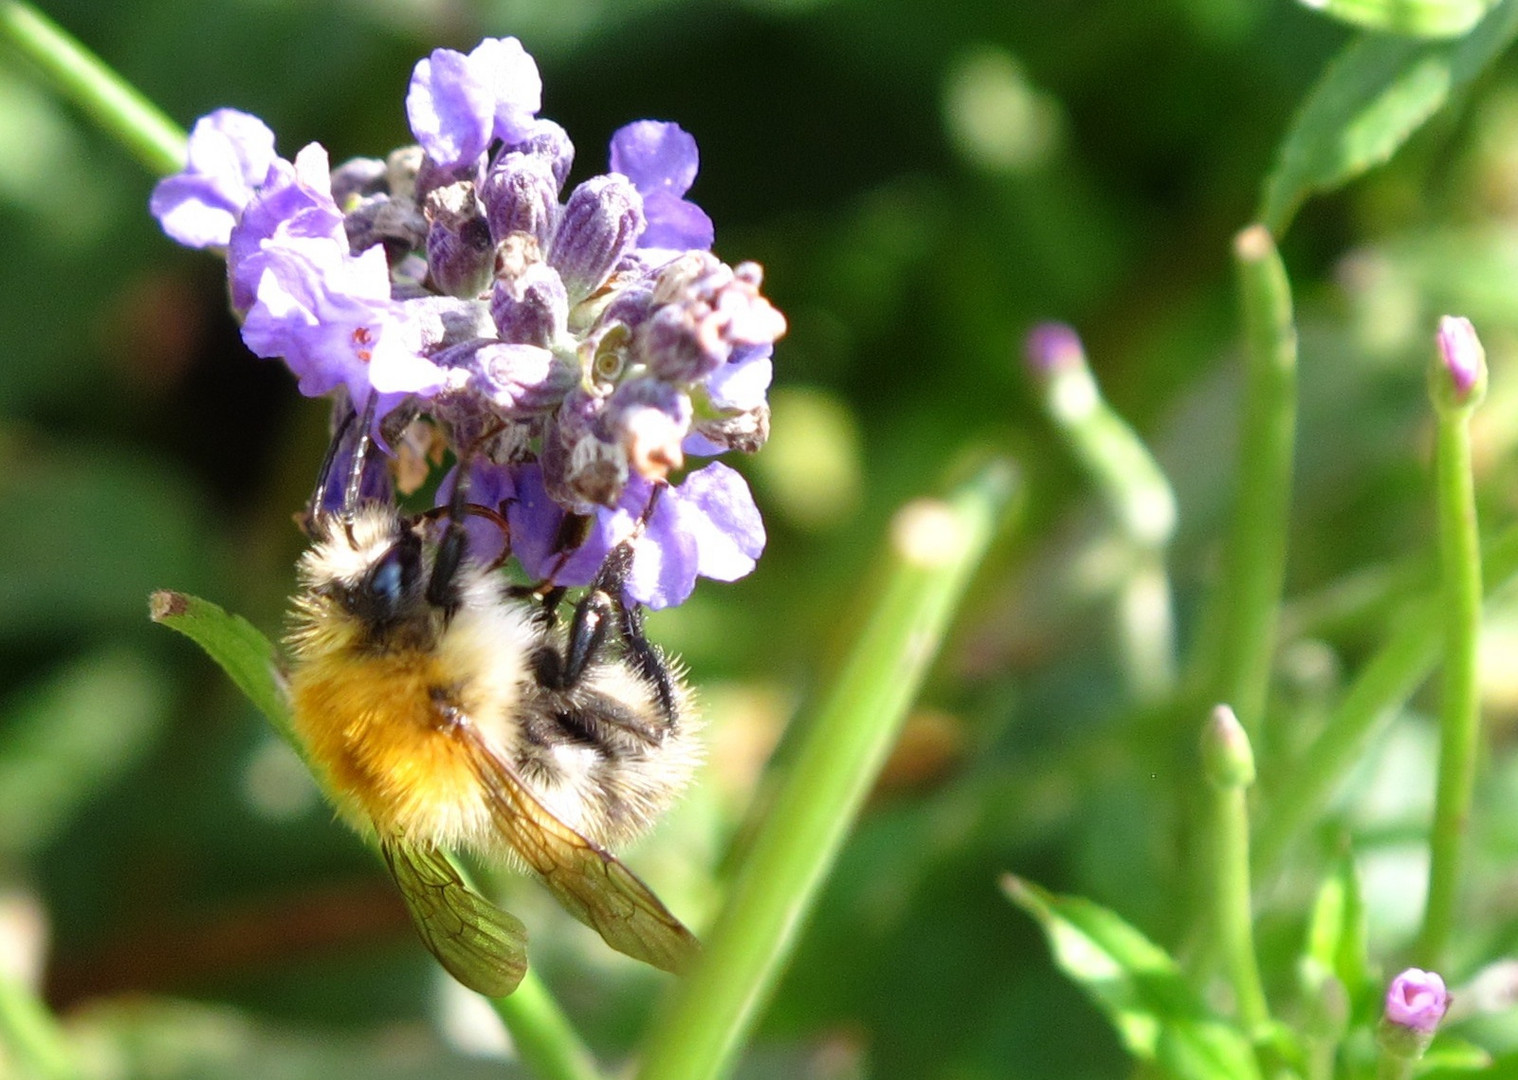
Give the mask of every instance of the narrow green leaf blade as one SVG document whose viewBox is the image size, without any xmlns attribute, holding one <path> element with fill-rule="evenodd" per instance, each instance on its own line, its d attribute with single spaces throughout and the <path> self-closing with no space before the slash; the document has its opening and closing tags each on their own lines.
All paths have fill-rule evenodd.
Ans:
<svg viewBox="0 0 1518 1080">
<path fill-rule="evenodd" d="M 1491 0 L 1299 0 L 1303 5 L 1350 24 L 1368 29 L 1418 37 L 1440 38 L 1461 36 L 1474 27 L 1493 5 Z"/>
<path fill-rule="evenodd" d="M 1351 43 L 1328 67 L 1296 115 L 1265 185 L 1260 219 L 1279 238 L 1299 206 L 1311 193 L 1332 190 L 1389 159 L 1413 133 L 1479 76 L 1518 34 L 1518 0 L 1502 0 L 1465 37 L 1457 40 L 1429 41 L 1382 35 L 1366 35 Z"/>
<path fill-rule="evenodd" d="M 1260 1080 L 1259 1068 L 1247 1037 L 1212 1012 L 1186 982 L 1170 955 L 1111 911 L 1082 898 L 1057 896 L 1010 874 L 1003 879 L 1003 891 L 1043 927 L 1059 967 L 1076 982 L 1110 1018 L 1130 1052 L 1140 1059 L 1156 1061 L 1172 1076 L 1186 1080 Z"/>
<path fill-rule="evenodd" d="M 153 620 L 179 632 L 195 642 L 220 666 L 238 687 L 288 741 L 300 751 L 294 735 L 284 678 L 275 647 L 265 636 L 243 618 L 228 612 L 211 602 L 179 592 L 160 590 L 150 596 L 150 614 Z"/>
</svg>

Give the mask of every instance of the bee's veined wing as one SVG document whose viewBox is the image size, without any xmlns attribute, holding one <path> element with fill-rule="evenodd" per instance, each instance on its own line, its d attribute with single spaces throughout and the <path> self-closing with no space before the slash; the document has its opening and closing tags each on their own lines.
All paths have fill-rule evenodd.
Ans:
<svg viewBox="0 0 1518 1080">
<path fill-rule="evenodd" d="M 381 850 L 423 942 L 450 975 L 469 988 L 490 997 L 506 996 L 515 990 L 526 972 L 526 929 L 519 920 L 471 890 L 441 851 L 396 838 L 382 840 Z"/>
<path fill-rule="evenodd" d="M 494 823 L 505 841 L 522 857 L 560 903 L 575 918 L 598 932 L 610 947 L 666 971 L 678 974 L 686 970 L 700 951 L 700 943 L 643 882 L 617 858 L 559 820 L 526 789 L 514 769 L 469 729 L 477 769 L 495 807 Z"/>
</svg>

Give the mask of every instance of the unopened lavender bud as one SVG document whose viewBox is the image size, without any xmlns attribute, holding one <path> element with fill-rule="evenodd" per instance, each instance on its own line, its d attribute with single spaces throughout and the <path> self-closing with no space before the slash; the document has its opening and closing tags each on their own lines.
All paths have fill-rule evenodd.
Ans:
<svg viewBox="0 0 1518 1080">
<path fill-rule="evenodd" d="M 1442 978 L 1436 973 L 1410 967 L 1394 978 L 1387 991 L 1383 1016 L 1376 1033 L 1383 1055 L 1404 1061 L 1414 1061 L 1421 1057 L 1430 1043 L 1449 1006 L 1450 998 Z"/>
<path fill-rule="evenodd" d="M 387 164 L 382 160 L 371 158 L 353 158 L 334 168 L 331 173 L 331 188 L 334 201 L 345 211 L 351 208 L 350 202 L 388 193 Z"/>
<path fill-rule="evenodd" d="M 1484 349 L 1470 321 L 1463 317 L 1445 316 L 1440 320 L 1437 335 L 1437 357 L 1430 374 L 1432 395 L 1436 405 L 1464 407 L 1477 405 L 1486 392 L 1487 371 Z"/>
<path fill-rule="evenodd" d="M 712 418 L 698 419 L 691 429 L 710 444 L 704 451 L 711 453 L 732 450 L 743 453 L 756 453 L 768 439 L 770 428 L 770 408 L 766 402 L 753 408 L 725 414 Z"/>
<path fill-rule="evenodd" d="M 557 361 L 549 350 L 533 346 L 481 339 L 452 347 L 432 356 L 432 362 L 464 377 L 451 379 L 450 384 L 459 385 L 463 395 L 487 402 L 499 416 L 514 420 L 528 419 L 554 408 L 574 385 L 577 373 L 568 366 Z"/>
<path fill-rule="evenodd" d="M 545 251 L 553 237 L 560 211 L 557 199 L 559 186 L 551 169 L 551 162 L 531 154 L 511 153 L 501 156 L 491 167 L 482 183 L 480 196 L 485 205 L 492 236 L 499 241 L 514 233 L 525 233 L 534 237 Z"/>
<path fill-rule="evenodd" d="M 430 275 L 433 285 L 444 294 L 468 298 L 478 296 L 490 283 L 494 265 L 494 245 L 472 183 L 460 182 L 433 190 L 425 200 L 425 215 L 429 223 L 426 245 Z"/>
<path fill-rule="evenodd" d="M 549 259 L 563 278 L 572 306 L 591 295 L 606 281 L 624 254 L 632 250 L 645 225 L 641 196 L 628 180 L 620 175 L 610 174 L 591 178 L 576 187 L 564 208 Z"/>
<path fill-rule="evenodd" d="M 494 282 L 491 293 L 490 311 L 502 341 L 550 347 L 567 332 L 568 300 L 564 285 L 557 272 L 539 258 L 535 240 L 529 234 L 520 233 L 509 236 L 497 246 L 494 265 Z"/>
<path fill-rule="evenodd" d="M 753 262 L 730 268 L 706 252 L 690 252 L 661 269 L 653 293 L 654 311 L 638 330 L 638 345 L 641 358 L 657 376 L 670 382 L 692 384 L 715 372 L 733 356 L 734 348 L 771 344 L 787 329 L 783 316 L 759 293 L 763 271 Z"/>
<path fill-rule="evenodd" d="M 1252 785 L 1256 775 L 1252 749 L 1247 735 L 1232 709 L 1225 704 L 1214 708 L 1203 730 L 1201 750 L 1204 769 L 1209 781 L 1218 788 L 1243 788 Z"/>
<path fill-rule="evenodd" d="M 524 140 L 506 147 L 504 153 L 519 153 L 533 156 L 542 160 L 548 165 L 556 183 L 556 192 L 561 189 L 566 181 L 574 160 L 574 147 L 566 131 L 555 122 L 540 118 L 534 123 L 533 134 Z"/>
<path fill-rule="evenodd" d="M 1029 369 L 1036 376 L 1047 377 L 1066 371 L 1086 368 L 1086 360 L 1082 343 L 1076 331 L 1065 323 L 1047 322 L 1035 326 L 1027 335 L 1024 342 L 1024 356 Z"/>
<path fill-rule="evenodd" d="M 422 204 L 428 195 L 435 190 L 460 182 L 478 183 L 481 179 L 481 166 L 483 159 L 470 161 L 447 167 L 440 165 L 431 158 L 424 155 L 415 175 L 413 198 Z"/>
<path fill-rule="evenodd" d="M 419 175 L 424 167 L 425 155 L 420 146 L 411 145 L 396 149 L 389 154 L 386 160 L 386 185 L 392 198 L 416 201 Z"/>
<path fill-rule="evenodd" d="M 657 480 L 666 478 L 672 469 L 678 469 L 683 463 L 682 443 L 691 426 L 692 408 L 689 396 L 671 385 L 652 378 L 633 378 L 619 385 L 606 404 L 605 425 L 609 433 L 619 441 L 624 449 L 631 469 L 646 479 Z"/>
<path fill-rule="evenodd" d="M 604 424 L 606 399 L 576 387 L 567 394 L 559 410 L 551 419 L 543 439 L 541 462 L 546 490 L 554 501 L 576 513 L 588 512 L 594 505 L 613 506 L 620 496 L 628 478 L 627 455 L 621 444 L 609 437 Z"/>
</svg>

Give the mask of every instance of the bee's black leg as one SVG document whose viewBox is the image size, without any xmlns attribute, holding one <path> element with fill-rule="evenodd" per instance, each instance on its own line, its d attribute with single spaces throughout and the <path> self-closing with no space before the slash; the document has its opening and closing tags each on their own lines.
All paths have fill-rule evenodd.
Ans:
<svg viewBox="0 0 1518 1080">
<path fill-rule="evenodd" d="M 673 725 L 678 715 L 673 679 L 661 652 L 644 634 L 642 608 L 626 603 L 624 588 L 634 560 L 636 541 L 651 516 L 663 486 L 657 485 L 631 536 L 615 545 L 604 560 L 586 595 L 576 606 L 562 663 L 558 672 L 559 686 L 566 688 L 576 684 L 588 666 L 604 647 L 614 627 L 620 627 L 621 640 L 627 659 L 655 687 L 665 718 Z"/>
<path fill-rule="evenodd" d="M 467 508 L 467 467 L 461 461 L 456 472 L 454 488 L 449 502 L 448 521 L 438 545 L 431 576 L 428 581 L 426 596 L 429 604 L 449 612 L 457 608 L 459 601 L 457 575 L 467 551 L 467 533 L 465 527 Z"/>
</svg>

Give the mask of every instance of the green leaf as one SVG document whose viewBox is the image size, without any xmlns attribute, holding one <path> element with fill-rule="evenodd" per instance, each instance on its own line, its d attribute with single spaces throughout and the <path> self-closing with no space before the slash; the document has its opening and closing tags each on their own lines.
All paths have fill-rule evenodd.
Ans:
<svg viewBox="0 0 1518 1080">
<path fill-rule="evenodd" d="M 276 649 L 268 639 L 242 617 L 228 613 L 213 603 L 179 592 L 160 590 L 150 596 L 150 613 L 153 620 L 179 632 L 194 641 L 216 662 L 285 739 L 305 757 L 294 733 L 284 678 Z"/>
<path fill-rule="evenodd" d="M 1260 1072 L 1247 1037 L 1211 1011 L 1186 982 L 1172 957 L 1112 912 L 1081 898 L 1057 896 L 1009 874 L 1002 883 L 1008 896 L 1042 925 L 1060 969 L 1082 986 L 1113 1023 L 1130 1052 L 1140 1059 L 1157 1062 L 1169 1075 L 1188 1080 L 1259 1080 Z"/>
<path fill-rule="evenodd" d="M 1283 234 L 1300 204 L 1312 193 L 1334 189 L 1385 161 L 1423 124 L 1475 80 L 1518 34 L 1518 0 L 1502 0 L 1464 39 L 1434 42 L 1380 35 L 1365 35 L 1350 44 L 1329 66 L 1303 104 L 1281 146 L 1276 165 L 1266 181 L 1260 218 L 1277 237 Z"/>
<path fill-rule="evenodd" d="M 1368 29 L 1426 38 L 1458 37 L 1470 30 L 1492 8 L 1492 0 L 1299 0 L 1303 5 L 1348 23 Z"/>
</svg>

